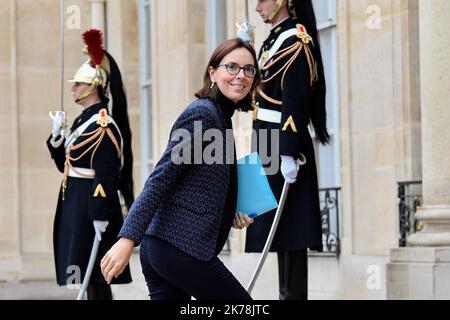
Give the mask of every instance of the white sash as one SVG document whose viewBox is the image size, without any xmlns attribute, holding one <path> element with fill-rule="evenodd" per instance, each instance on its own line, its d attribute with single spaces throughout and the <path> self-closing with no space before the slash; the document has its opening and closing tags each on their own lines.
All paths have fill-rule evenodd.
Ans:
<svg viewBox="0 0 450 320">
<path fill-rule="evenodd" d="M 279 49 L 282 45 L 286 39 L 290 38 L 291 36 L 299 34 L 297 28 L 293 28 L 288 30 L 287 30 L 280 34 L 279 36 L 272 47 L 267 52 L 267 60 L 263 62 L 263 55 L 259 60 L 259 66 L 261 70 L 264 66 L 273 56 Z"/>
<path fill-rule="evenodd" d="M 97 122 L 100 116 L 98 113 L 94 115 L 91 118 L 76 129 L 66 138 L 65 147 L 66 153 L 69 152 L 70 147 L 75 143 L 75 142 L 92 123 Z M 110 115 L 106 115 L 111 122 L 116 128 L 119 134 L 120 138 L 120 146 L 121 164 L 121 168 L 123 165 L 124 160 L 123 157 L 123 139 L 120 131 L 118 126 Z"/>
</svg>

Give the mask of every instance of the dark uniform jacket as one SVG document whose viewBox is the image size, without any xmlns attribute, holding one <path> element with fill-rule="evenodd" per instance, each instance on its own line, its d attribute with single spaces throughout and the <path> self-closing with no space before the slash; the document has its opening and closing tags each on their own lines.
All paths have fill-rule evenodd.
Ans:
<svg viewBox="0 0 450 320">
<path fill-rule="evenodd" d="M 215 104 L 209 99 L 200 99 L 193 102 L 183 111 L 174 124 L 170 136 L 183 132 L 188 133 L 192 140 L 176 138 L 170 140 L 164 154 L 147 180 L 143 190 L 132 206 L 119 236 L 134 240 L 137 246 L 145 235 L 155 236 L 169 243 L 195 258 L 202 261 L 209 261 L 222 250 L 228 236 L 236 210 L 237 194 L 237 170 L 234 149 L 234 139 L 232 135 L 228 137 L 221 147 L 225 158 L 227 148 L 233 152 L 230 161 L 210 164 L 206 163 L 203 158 L 193 164 L 186 163 L 176 164 L 173 160 L 173 154 L 179 154 L 179 150 L 185 146 L 191 154 L 191 162 L 195 156 L 194 153 L 201 156 L 211 142 L 197 144 L 200 148 L 195 150 L 193 140 L 201 141 L 204 132 L 209 129 L 217 129 L 225 139 L 227 129 L 232 130 L 231 117 L 236 106 L 227 99 L 222 96 L 222 102 Z M 201 130 L 194 129 L 195 123 L 201 124 Z"/>
<path fill-rule="evenodd" d="M 322 250 L 322 241 L 321 224 L 316 167 L 313 144 L 308 128 L 311 119 L 312 101 L 312 93 L 315 75 L 314 60 L 310 53 L 312 42 L 306 43 L 302 41 L 307 35 L 296 20 L 289 18 L 272 30 L 269 36 L 264 42 L 260 53 L 260 57 L 266 53 L 275 43 L 277 38 L 285 31 L 296 27 L 300 31 L 286 39 L 271 60 L 266 62 L 266 68 L 261 69 L 263 82 L 260 94 L 257 97 L 258 107 L 281 112 L 281 124 L 259 120 L 254 121 L 253 127 L 256 131 L 257 145 L 258 152 L 262 142 L 268 146 L 268 154 L 275 153 L 279 147 L 279 154 L 299 158 L 300 153 L 306 157 L 307 163 L 301 167 L 297 178 L 297 182 L 291 185 L 281 219 L 270 251 L 291 251 L 309 248 Z M 256 218 L 254 223 L 247 228 L 246 252 L 261 252 L 263 248 L 273 221 L 275 210 Z M 269 182 L 276 198 L 280 199 L 284 178 L 279 170 L 277 174 L 268 176 Z M 261 134 L 261 129 L 274 129 L 279 130 L 279 141 L 271 141 L 271 134 Z"/>
<path fill-rule="evenodd" d="M 106 231 L 102 236 L 95 265 L 91 277 L 91 283 L 106 283 L 100 271 L 100 260 L 116 241 L 118 233 L 123 223 L 123 218 L 118 195 L 118 185 L 121 163 L 117 147 L 105 130 L 103 138 L 99 140 L 100 136 L 95 136 L 96 132 L 100 132 L 100 125 L 94 122 L 84 131 L 85 135 L 77 138 L 72 146 L 80 146 L 76 150 L 70 151 L 70 165 L 77 168 L 93 169 L 95 173 L 94 178 L 81 178 L 68 176 L 60 191 L 54 223 L 54 249 L 57 280 L 58 284 L 62 285 L 79 283 L 83 281 L 92 248 L 95 232 L 93 225 L 93 220 L 110 221 Z M 80 116 L 76 118 L 71 128 L 71 133 L 103 109 L 107 109 L 107 105 L 102 102 L 84 110 Z M 47 144 L 52 157 L 58 169 L 64 174 L 65 170 L 66 154 L 64 143 L 56 149 L 50 143 L 50 137 Z M 127 283 L 132 282 L 128 266 L 118 278 L 113 279 L 112 283 Z M 121 142 L 120 134 L 114 125 L 110 123 L 105 129 L 109 128 L 119 146 Z"/>
</svg>

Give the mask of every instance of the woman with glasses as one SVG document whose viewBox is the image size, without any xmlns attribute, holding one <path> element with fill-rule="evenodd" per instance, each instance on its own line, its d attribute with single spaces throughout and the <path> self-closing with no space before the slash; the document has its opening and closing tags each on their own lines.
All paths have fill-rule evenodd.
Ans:
<svg viewBox="0 0 450 320">
<path fill-rule="evenodd" d="M 183 111 L 174 124 L 166 150 L 145 184 L 144 189 L 131 208 L 119 236 L 119 240 L 103 258 L 101 264 L 102 272 L 107 282 L 120 275 L 128 263 L 134 246 L 140 246 L 142 268 L 152 300 L 190 300 L 193 295 L 197 300 L 214 299 L 236 299 L 251 300 L 250 296 L 237 280 L 218 258 L 232 227 L 242 229 L 254 221 L 248 217 L 236 213 L 237 197 L 237 169 L 233 138 L 231 118 L 236 110 L 247 111 L 252 110 L 252 96 L 260 82 L 256 55 L 252 47 L 238 38 L 223 42 L 213 53 L 204 74 L 204 86 L 194 95 L 198 98 Z M 218 148 L 212 151 L 208 142 L 213 140 Z"/>
</svg>

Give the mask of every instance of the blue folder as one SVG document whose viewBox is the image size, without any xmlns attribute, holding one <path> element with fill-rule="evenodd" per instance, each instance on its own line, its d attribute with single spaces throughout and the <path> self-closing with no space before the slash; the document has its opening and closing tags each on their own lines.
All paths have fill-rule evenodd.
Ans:
<svg viewBox="0 0 450 320">
<path fill-rule="evenodd" d="M 276 208 L 278 205 L 275 197 L 271 189 L 257 151 L 245 157 L 242 158 L 237 161 L 238 175 L 238 198 L 237 211 L 245 214 L 252 218 L 256 217 Z"/>
</svg>

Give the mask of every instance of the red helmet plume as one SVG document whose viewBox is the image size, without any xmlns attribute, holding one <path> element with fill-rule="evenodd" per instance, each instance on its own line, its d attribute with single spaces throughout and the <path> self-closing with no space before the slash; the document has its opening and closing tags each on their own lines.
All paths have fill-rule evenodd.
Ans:
<svg viewBox="0 0 450 320">
<path fill-rule="evenodd" d="M 96 29 L 91 29 L 83 33 L 83 38 L 85 43 L 87 47 L 88 53 L 94 66 L 100 65 L 105 55 L 103 47 L 103 36 L 101 31 Z"/>
</svg>

